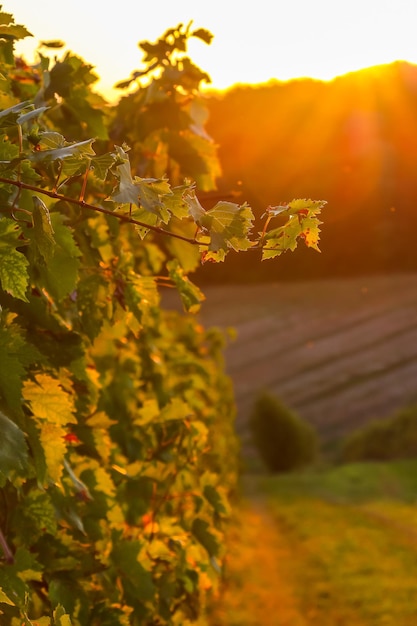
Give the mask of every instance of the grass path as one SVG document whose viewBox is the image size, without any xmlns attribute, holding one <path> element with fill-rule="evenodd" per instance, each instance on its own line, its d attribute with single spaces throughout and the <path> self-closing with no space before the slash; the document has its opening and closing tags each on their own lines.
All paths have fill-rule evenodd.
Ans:
<svg viewBox="0 0 417 626">
<path fill-rule="evenodd" d="M 284 536 L 278 532 L 273 518 L 263 506 L 258 503 L 245 502 L 241 507 L 228 539 L 229 556 L 227 562 L 226 581 L 215 612 L 212 617 L 212 626 L 307 626 L 307 622 L 300 613 L 297 600 L 294 596 L 290 570 L 293 569 L 292 550 Z"/>
<path fill-rule="evenodd" d="M 273 478 L 254 495 L 254 485 L 236 513 L 236 522 L 232 527 L 228 541 L 229 553 L 224 587 L 212 621 L 213 626 L 413 626 L 417 623 L 417 512 L 414 503 L 387 497 L 358 498 L 356 493 L 344 498 L 336 488 L 333 495 L 317 493 L 316 486 L 307 493 L 304 489 Z"/>
</svg>

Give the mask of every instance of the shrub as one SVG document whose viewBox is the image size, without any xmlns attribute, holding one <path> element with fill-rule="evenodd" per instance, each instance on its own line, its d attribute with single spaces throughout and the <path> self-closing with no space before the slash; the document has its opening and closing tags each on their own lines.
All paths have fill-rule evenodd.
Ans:
<svg viewBox="0 0 417 626">
<path fill-rule="evenodd" d="M 417 457 L 417 406 L 411 406 L 400 411 L 389 418 L 381 420 L 375 420 L 364 427 L 356 431 L 346 439 L 342 447 L 342 461 L 372 460 L 381 461 Z"/>
<path fill-rule="evenodd" d="M 308 464 L 315 459 L 317 452 L 317 437 L 313 428 L 271 394 L 263 391 L 256 400 L 249 421 L 249 425 L 253 441 L 263 461 L 270 472 L 286 472 Z"/>
</svg>

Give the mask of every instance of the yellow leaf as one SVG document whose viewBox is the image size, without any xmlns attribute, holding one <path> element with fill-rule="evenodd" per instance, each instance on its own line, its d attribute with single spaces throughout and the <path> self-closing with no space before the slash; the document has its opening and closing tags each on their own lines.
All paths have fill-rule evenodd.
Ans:
<svg viewBox="0 0 417 626">
<path fill-rule="evenodd" d="M 117 423 L 117 421 L 110 419 L 106 413 L 101 411 L 94 414 L 94 415 L 87 419 L 86 424 L 92 428 L 98 428 L 107 429 L 111 426 Z"/>
<path fill-rule="evenodd" d="M 0 586 L 0 603 L 3 603 L 8 604 L 13 606 L 14 604 L 14 602 L 10 600 L 6 594 L 4 592 Z"/>
<path fill-rule="evenodd" d="M 154 421 L 158 417 L 161 412 L 157 402 L 154 398 L 146 399 L 142 407 L 138 412 L 138 417 L 134 421 L 134 425 L 145 425 L 149 423 Z"/>
<path fill-rule="evenodd" d="M 169 562 L 173 561 L 175 555 L 163 541 L 154 539 L 148 546 L 148 552 L 149 556 L 153 559 L 161 559 Z"/>
<path fill-rule="evenodd" d="M 64 425 L 70 423 L 76 423 L 76 419 L 74 415 L 74 404 L 72 396 L 63 389 L 58 380 L 46 374 L 40 374 L 35 377 L 36 382 L 28 381 L 24 382 L 23 395 L 24 399 L 29 403 L 34 416 L 38 420 L 45 420 L 52 424 Z"/>
<path fill-rule="evenodd" d="M 42 580 L 42 572 L 31 569 L 25 569 L 27 570 L 19 571 L 17 574 L 20 579 L 26 582 L 27 581 L 36 581 L 41 582 Z"/>
<path fill-rule="evenodd" d="M 95 470 L 94 475 L 96 482 L 96 489 L 109 496 L 114 496 L 115 492 L 115 487 L 113 482 L 110 476 L 103 467 L 99 467 Z"/>
<path fill-rule="evenodd" d="M 40 423 L 40 439 L 44 451 L 47 469 L 51 479 L 55 482 L 59 482 L 61 477 L 64 465 L 64 457 L 67 449 L 64 437 L 66 432 L 62 426 L 48 423 Z"/>
</svg>

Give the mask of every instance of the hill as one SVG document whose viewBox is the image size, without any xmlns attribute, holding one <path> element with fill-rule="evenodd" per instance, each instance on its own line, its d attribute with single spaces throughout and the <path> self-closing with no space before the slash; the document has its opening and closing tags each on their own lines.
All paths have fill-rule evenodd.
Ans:
<svg viewBox="0 0 417 626">
<path fill-rule="evenodd" d="M 278 262 L 264 263 L 261 268 L 249 255 L 237 255 L 227 260 L 221 273 L 205 266 L 197 275 L 201 282 L 242 282 L 291 278 L 312 278 L 406 271 L 414 271 L 417 266 L 417 247 L 414 240 L 417 221 L 416 159 L 417 155 L 417 67 L 403 61 L 347 74 L 330 82 L 302 79 L 283 83 L 273 82 L 256 87 L 239 86 L 223 94 L 212 94 L 208 99 L 210 114 L 208 131 L 219 146 L 223 175 L 219 181 L 220 195 L 235 193 L 238 202 L 249 201 L 258 219 L 266 206 L 301 197 L 327 200 L 328 204 L 323 215 L 324 223 L 320 256 L 304 251 L 286 255 Z"/>
<path fill-rule="evenodd" d="M 234 383 L 238 409 L 237 430 L 244 442 L 247 437 L 247 420 L 258 390 L 268 389 L 316 427 L 326 445 L 373 419 L 385 417 L 417 400 L 416 382 L 417 376 L 417 274 L 390 275 L 248 285 L 206 286 L 207 301 L 203 305 L 201 316 L 206 326 L 235 327 L 237 339 L 229 342 L 225 354 L 227 369 Z"/>
</svg>

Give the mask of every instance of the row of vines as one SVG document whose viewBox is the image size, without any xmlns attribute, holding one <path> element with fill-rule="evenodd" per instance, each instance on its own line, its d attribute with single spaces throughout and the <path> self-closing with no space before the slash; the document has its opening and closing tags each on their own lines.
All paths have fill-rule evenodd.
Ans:
<svg viewBox="0 0 417 626">
<path fill-rule="evenodd" d="M 201 198 L 214 189 L 220 170 L 216 148 L 204 130 L 205 108 L 198 87 L 209 78 L 187 58 L 187 40 L 194 36 L 209 44 L 211 33 L 179 25 L 153 44 L 142 41 L 143 67 L 119 85 L 124 96 L 112 107 L 93 89 L 96 77 L 90 65 L 54 41 L 41 45 L 36 63 L 29 65 L 14 53 L 14 42 L 31 34 L 8 14 L 0 11 L 0 621 L 3 626 L 87 626 L 205 624 L 207 611 L 220 580 L 224 555 L 223 534 L 236 481 L 237 444 L 233 429 L 234 402 L 231 385 L 223 370 L 221 334 L 201 327 L 194 315 L 205 297 L 187 276 L 202 262 L 221 262 L 230 250 L 246 251 L 258 258 L 272 258 L 296 246 L 299 239 L 317 249 L 321 202 L 299 200 L 266 209 L 264 231 L 252 236 L 253 216 L 249 205 L 220 201 L 207 210 Z M 182 314 L 162 309 L 161 289 L 176 288 L 185 307 Z"/>
</svg>

